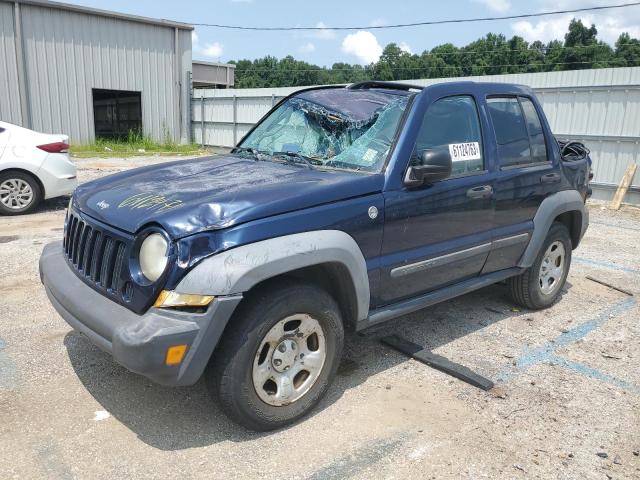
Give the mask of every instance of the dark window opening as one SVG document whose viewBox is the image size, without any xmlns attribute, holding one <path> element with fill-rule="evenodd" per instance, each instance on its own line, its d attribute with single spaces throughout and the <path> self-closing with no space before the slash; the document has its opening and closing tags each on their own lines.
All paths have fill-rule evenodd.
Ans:
<svg viewBox="0 0 640 480">
<path fill-rule="evenodd" d="M 487 101 L 491 118 L 493 123 L 498 149 L 498 155 L 500 166 L 504 168 L 530 165 L 548 161 L 544 135 L 540 119 L 532 102 L 524 97 L 489 97 Z"/>
<path fill-rule="evenodd" d="M 95 130 L 96 138 L 122 139 L 128 137 L 131 133 L 137 135 L 142 132 L 142 123 L 141 92 L 97 89 L 92 89 Z"/>
</svg>

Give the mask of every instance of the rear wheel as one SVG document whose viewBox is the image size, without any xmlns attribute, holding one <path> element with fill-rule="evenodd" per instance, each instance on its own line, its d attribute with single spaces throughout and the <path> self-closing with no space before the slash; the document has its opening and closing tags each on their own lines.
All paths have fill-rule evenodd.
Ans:
<svg viewBox="0 0 640 480">
<path fill-rule="evenodd" d="M 34 209 L 40 203 L 42 196 L 40 186 L 33 176 L 26 173 L 14 171 L 0 173 L 0 213 L 7 215 L 15 215 L 28 213 Z"/>
<path fill-rule="evenodd" d="M 540 309 L 548 307 L 556 301 L 565 283 L 570 268 L 572 249 L 572 242 L 566 226 L 560 223 L 553 223 L 543 245 L 533 265 L 518 276 L 510 278 L 508 282 L 512 298 L 521 305 L 531 309 Z"/>
<path fill-rule="evenodd" d="M 310 411 L 324 395 L 335 374 L 341 356 L 344 338 L 342 321 L 338 305 L 328 293 L 315 285 L 283 282 L 250 294 L 233 317 L 211 361 L 206 373 L 208 385 L 217 396 L 224 411 L 232 420 L 252 430 L 265 431 L 282 427 L 296 421 Z"/>
</svg>

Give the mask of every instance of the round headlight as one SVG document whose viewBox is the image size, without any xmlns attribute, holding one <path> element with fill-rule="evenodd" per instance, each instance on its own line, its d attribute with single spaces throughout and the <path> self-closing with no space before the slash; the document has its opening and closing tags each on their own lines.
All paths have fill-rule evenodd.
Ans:
<svg viewBox="0 0 640 480">
<path fill-rule="evenodd" d="M 158 233 L 152 233 L 142 242 L 139 253 L 139 262 L 142 273 L 149 281 L 154 282 L 160 278 L 166 267 L 168 260 L 168 243 L 164 236 Z"/>
</svg>

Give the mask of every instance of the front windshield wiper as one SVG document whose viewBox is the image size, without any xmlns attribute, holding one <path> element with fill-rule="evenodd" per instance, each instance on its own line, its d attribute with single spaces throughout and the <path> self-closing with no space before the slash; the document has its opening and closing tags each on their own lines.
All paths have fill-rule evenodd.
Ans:
<svg viewBox="0 0 640 480">
<path fill-rule="evenodd" d="M 239 152 L 252 154 L 251 155 L 257 160 L 262 160 L 261 155 L 263 155 L 266 153 L 251 147 L 235 147 L 232 152 L 233 153 Z"/>
<path fill-rule="evenodd" d="M 323 165 L 322 161 L 312 158 L 308 157 L 297 152 L 287 151 L 282 151 L 278 152 L 273 152 L 272 156 L 279 156 L 283 157 L 289 161 L 299 163 L 301 162 L 307 165 L 311 169 L 315 169 L 314 165 Z"/>
</svg>

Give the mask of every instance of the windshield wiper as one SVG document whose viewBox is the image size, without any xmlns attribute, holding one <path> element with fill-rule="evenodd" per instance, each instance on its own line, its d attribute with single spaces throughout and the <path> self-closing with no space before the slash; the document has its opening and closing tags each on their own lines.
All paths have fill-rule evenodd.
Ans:
<svg viewBox="0 0 640 480">
<path fill-rule="evenodd" d="M 297 152 L 287 151 L 283 151 L 279 152 L 273 152 L 273 156 L 279 156 L 283 157 L 289 161 L 297 163 L 303 163 L 307 165 L 311 169 L 315 169 L 314 165 L 321 165 L 324 163 L 319 160 L 308 157 Z"/>
<path fill-rule="evenodd" d="M 265 153 L 260 151 L 254 148 L 250 147 L 235 147 L 232 152 L 233 153 L 239 152 L 248 153 L 252 155 L 256 160 L 262 160 L 261 155 Z"/>
</svg>

